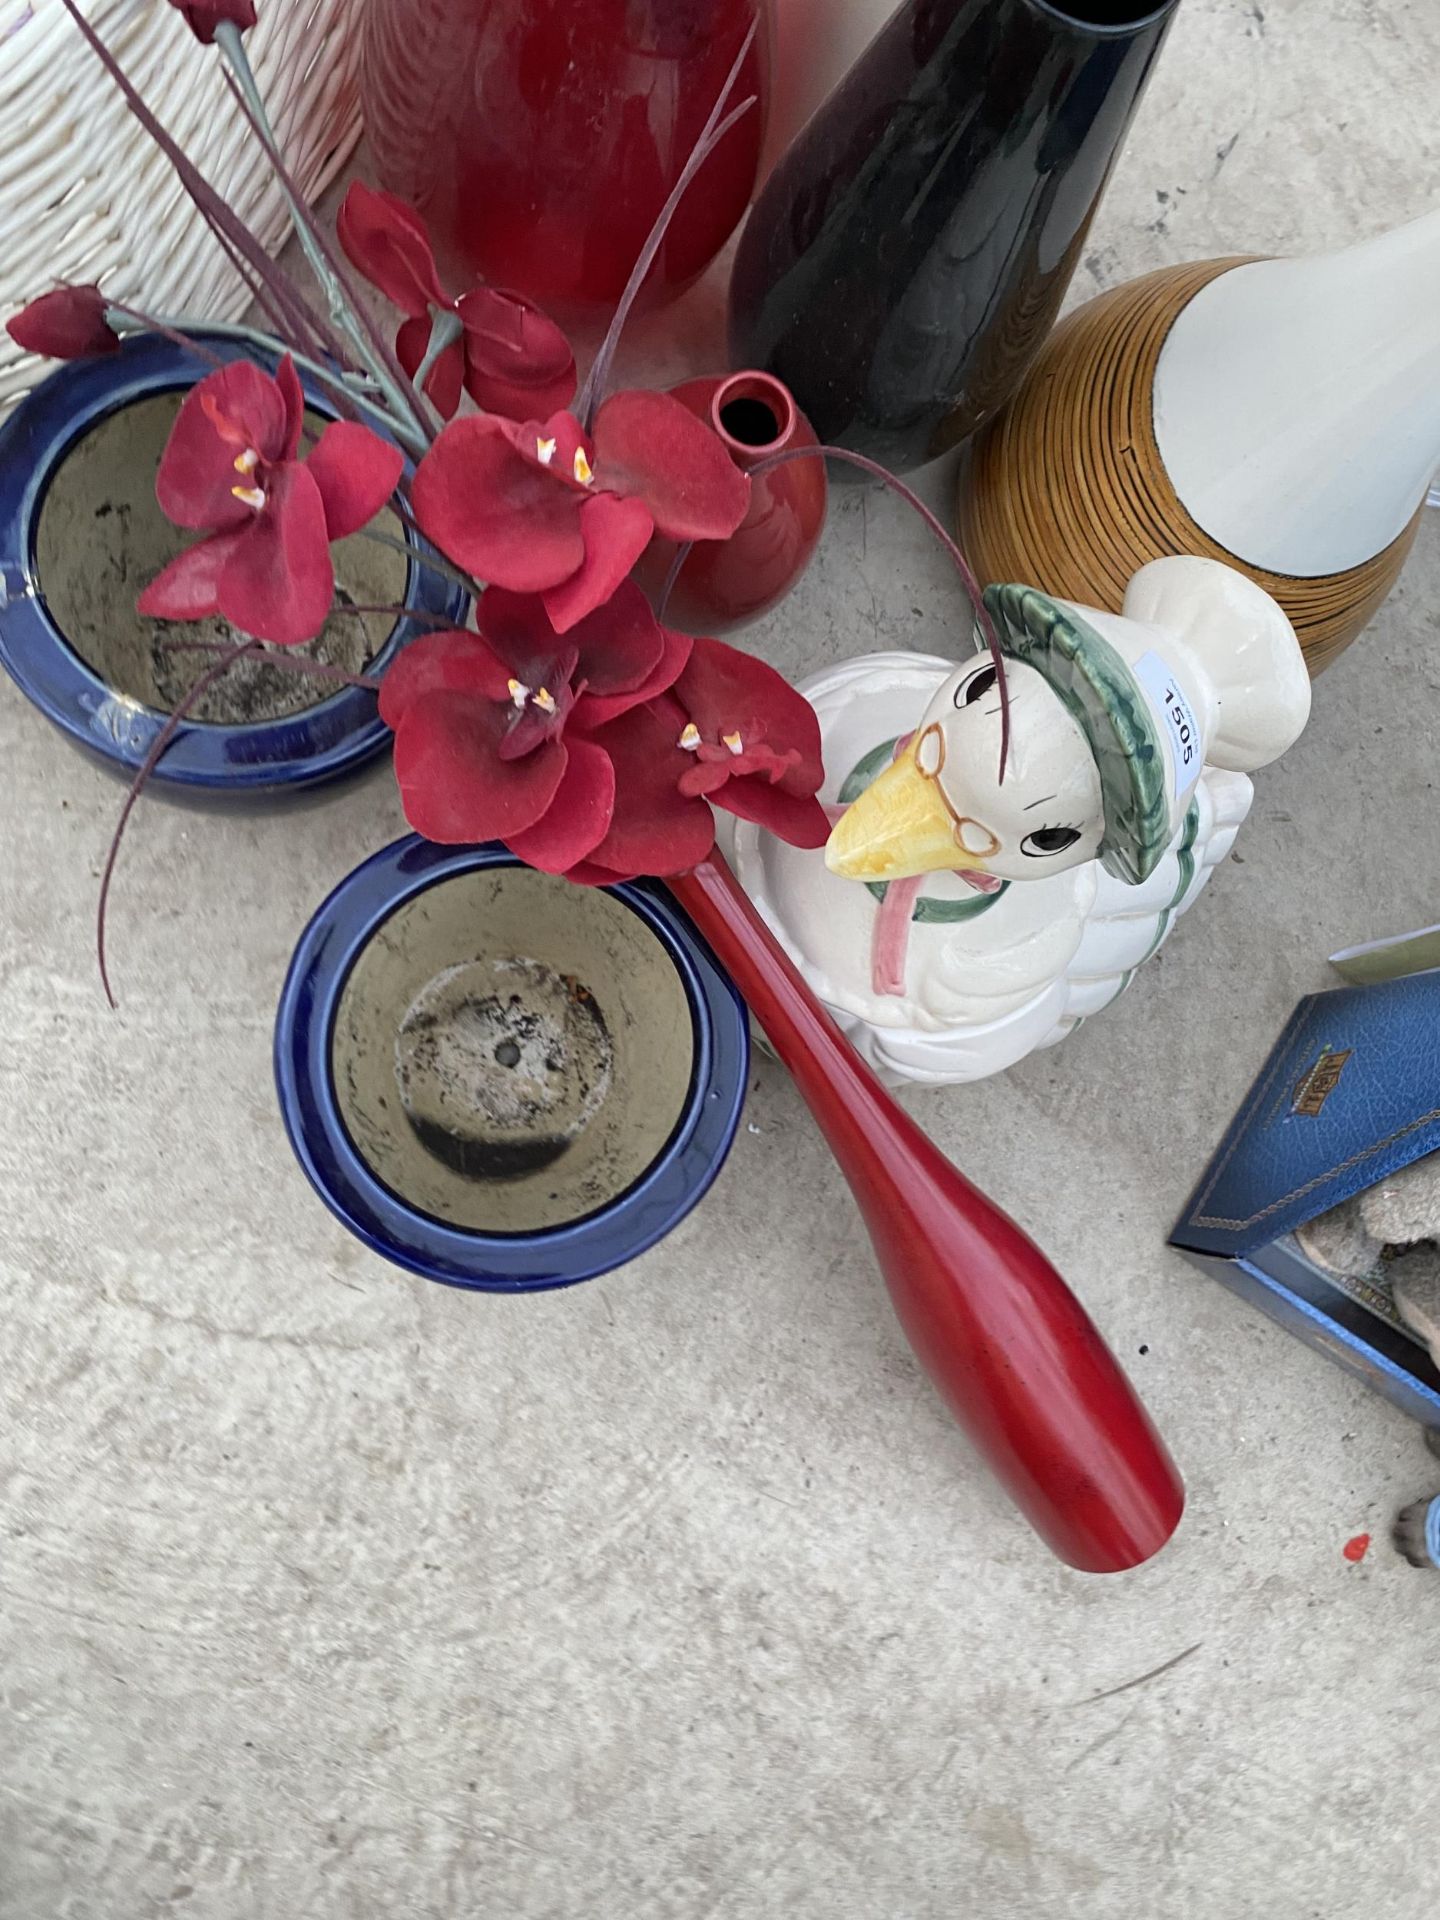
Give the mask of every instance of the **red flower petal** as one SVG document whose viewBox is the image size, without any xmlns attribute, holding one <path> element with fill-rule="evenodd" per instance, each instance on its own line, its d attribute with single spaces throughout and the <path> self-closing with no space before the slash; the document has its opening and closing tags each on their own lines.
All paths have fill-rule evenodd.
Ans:
<svg viewBox="0 0 1440 1920">
<path fill-rule="evenodd" d="M 726 747 L 715 748 L 703 743 L 692 755 L 691 764 L 680 781 L 681 791 L 689 795 L 716 797 L 729 781 L 749 777 L 763 778 L 770 785 L 777 785 L 799 756 L 792 754 L 781 756 L 763 750 L 752 753 L 733 753 Z"/>
<path fill-rule="evenodd" d="M 499 659 L 530 690 L 544 685 L 557 694 L 561 683 L 582 683 L 595 694 L 622 698 L 616 714 L 646 696 L 643 689 L 652 687 L 665 654 L 665 638 L 642 592 L 632 582 L 622 581 L 611 599 L 563 635 L 556 633 L 540 596 L 490 587 L 480 598 L 475 615 L 478 628 Z"/>
<path fill-rule="evenodd" d="M 231 362 L 202 379 L 197 390 L 209 397 L 201 406 L 227 444 L 254 448 L 267 464 L 290 457 L 292 435 L 297 431 L 297 417 L 303 410 L 303 397 L 292 359 L 285 355 L 274 377 L 248 359 Z"/>
<path fill-rule="evenodd" d="M 447 630 L 422 635 L 403 650 L 382 678 L 379 702 L 381 719 L 398 732 L 414 704 L 432 695 L 472 695 L 495 702 L 503 709 L 508 699 L 509 670 L 480 636 L 461 630 Z"/>
<path fill-rule="evenodd" d="M 826 810 L 814 796 L 796 796 L 760 775 L 728 780 L 713 796 L 714 802 L 737 816 L 767 829 L 779 838 L 796 847 L 814 849 L 824 846 L 832 830 Z"/>
<path fill-rule="evenodd" d="M 630 705 L 640 696 L 637 691 L 651 680 L 665 653 L 664 635 L 643 592 L 632 580 L 621 579 L 611 596 L 597 609 L 569 629 L 565 639 L 578 650 L 577 683 L 582 681 L 595 696 L 626 696 Z"/>
<path fill-rule="evenodd" d="M 578 570 L 586 557 L 581 530 L 581 499 L 532 459 L 526 459 L 512 438 L 513 427 L 492 416 L 469 416 L 447 426 L 418 467 L 412 489 L 414 512 L 423 532 L 451 559 L 492 584 L 520 592 L 537 592 L 560 583 Z"/>
<path fill-rule="evenodd" d="M 572 717 L 571 726 L 590 733 L 638 705 L 652 700 L 672 687 L 684 668 L 691 646 L 691 637 L 661 627 L 662 650 L 656 665 L 643 681 L 629 691 L 600 695 L 586 690 L 577 701 Z M 682 716 L 676 727 L 677 735 L 684 722 Z"/>
<path fill-rule="evenodd" d="M 565 579 L 544 592 L 545 606 L 556 631 L 563 634 L 612 597 L 648 544 L 654 527 L 649 511 L 643 503 L 599 491 L 583 503 L 579 516 L 584 549 L 583 563 Z"/>
<path fill-rule="evenodd" d="M 218 583 L 220 572 L 239 542 L 248 536 L 246 532 L 218 534 L 198 541 L 181 553 L 149 583 L 137 600 L 137 611 L 144 616 L 173 620 L 199 619 L 219 612 Z"/>
<path fill-rule="evenodd" d="M 522 708 L 513 709 L 511 721 L 498 751 L 503 759 L 518 758 L 530 752 L 544 739 L 562 735 L 574 701 L 572 681 L 576 660 L 574 648 L 554 663 L 553 669 L 541 683 L 540 691 L 549 693 L 553 704 L 548 712 L 532 700 L 527 700 Z"/>
<path fill-rule="evenodd" d="M 592 737 L 610 755 L 616 774 L 615 809 L 610 829 L 593 851 L 594 864 L 627 873 L 662 874 L 687 871 L 706 857 L 714 842 L 714 820 L 707 801 L 682 797 L 677 784 L 689 756 L 676 746 L 672 726 L 653 706 L 639 706 L 611 722 Z"/>
<path fill-rule="evenodd" d="M 749 508 L 750 480 L 734 465 L 718 436 L 676 399 L 664 393 L 636 390 L 617 393 L 603 403 L 595 420 L 596 480 L 603 489 L 645 501 L 658 532 L 676 541 L 725 539 L 736 530 Z"/>
<path fill-rule="evenodd" d="M 783 788 L 796 795 L 814 794 L 823 781 L 820 728 L 812 706 L 775 669 L 752 654 L 710 638 L 697 638 L 673 692 L 706 741 L 716 745 L 727 734 L 739 734 L 743 747 L 766 747 L 782 757 L 793 748 L 800 757 L 782 776 Z"/>
<path fill-rule="evenodd" d="M 412 317 L 424 316 L 430 304 L 447 308 L 451 303 L 440 282 L 426 228 L 418 213 L 396 197 L 356 181 L 350 185 L 337 215 L 337 235 L 347 256 L 359 271 L 404 313 Z"/>
<path fill-rule="evenodd" d="M 565 408 L 575 392 L 576 382 L 573 358 L 567 371 L 542 382 L 528 383 L 512 377 L 509 372 L 469 352 L 464 359 L 464 387 L 478 406 L 488 413 L 521 422 L 539 413 Z"/>
<path fill-rule="evenodd" d="M 446 421 L 453 416 L 458 408 L 465 371 L 464 349 L 458 340 L 440 354 L 426 377 L 424 390 Z M 397 355 L 406 373 L 414 377 L 428 350 L 432 320 L 427 316 L 406 320 L 398 330 L 395 343 Z"/>
<path fill-rule="evenodd" d="M 574 884 L 599 887 L 619 885 L 634 879 L 636 875 L 614 870 L 589 860 L 581 860 L 564 872 L 563 877 Z"/>
<path fill-rule="evenodd" d="M 591 481 L 581 478 L 580 473 L 587 469 L 593 473 L 595 454 L 593 442 L 568 410 L 560 409 L 539 420 L 533 418 L 523 422 L 503 421 L 503 429 L 522 456 L 551 475 L 554 480 L 570 492 L 586 496 L 591 490 Z M 576 458 L 584 454 L 583 464 Z"/>
<path fill-rule="evenodd" d="M 575 392 L 576 372 L 572 349 L 566 335 L 546 314 L 522 297 L 492 288 L 479 288 L 462 296 L 456 305 L 465 328 L 464 359 L 466 389 L 480 407 L 520 422 L 543 418 L 567 407 Z"/>
<path fill-rule="evenodd" d="M 199 41 L 207 46 L 213 42 L 217 27 L 223 22 L 233 22 L 243 33 L 256 24 L 255 0 L 171 0 Z"/>
<path fill-rule="evenodd" d="M 602 748 L 582 739 L 567 739 L 568 764 L 551 804 L 535 826 L 507 838 L 509 849 L 530 865 L 547 872 L 562 873 L 587 856 L 604 837 L 611 823 L 616 790 L 616 779 L 612 763 Z"/>
<path fill-rule="evenodd" d="M 6 324 L 8 333 L 25 352 L 63 360 L 117 352 L 121 340 L 105 320 L 107 301 L 95 285 L 72 286 L 66 284 L 30 302 Z"/>
<path fill-rule="evenodd" d="M 187 392 L 172 429 L 157 474 L 156 495 L 163 512 L 178 526 L 218 530 L 246 525 L 254 511 L 234 497 L 234 487 L 246 483 L 234 464 L 238 455 L 251 448 L 267 462 L 282 458 L 289 428 L 285 396 L 276 380 L 249 361 L 236 361 L 208 375 Z"/>
<path fill-rule="evenodd" d="M 344 538 L 368 524 L 393 493 L 405 466 L 400 449 L 360 423 L 340 421 L 328 425 L 304 464 L 321 494 L 329 540 Z"/>
<path fill-rule="evenodd" d="M 476 625 L 496 656 L 514 676 L 532 690 L 551 681 L 555 663 L 562 654 L 574 656 L 574 641 L 559 638 L 550 622 L 541 599 L 534 593 L 516 593 L 492 586 L 481 595 L 476 607 Z"/>
<path fill-rule="evenodd" d="M 277 368 L 276 381 L 284 409 L 284 437 L 278 456 L 265 455 L 266 459 L 276 457 L 282 460 L 293 460 L 299 447 L 304 421 L 305 400 L 302 386 L 292 357 L 287 353 L 282 358 Z"/>
<path fill-rule="evenodd" d="M 297 645 L 317 636 L 332 607 L 334 583 L 324 509 L 319 490 L 306 467 L 293 461 L 270 470 L 267 507 L 254 516 L 252 527 L 238 537 L 218 577 L 218 610 L 241 631 L 279 645 Z"/>
<path fill-rule="evenodd" d="M 589 717 L 592 726 L 627 709 L 674 678 L 683 662 L 675 659 L 666 677 L 659 672 L 666 655 L 665 638 L 639 588 L 623 580 L 613 598 L 564 635 L 555 633 L 541 597 L 489 587 L 477 605 L 477 626 L 496 657 L 526 690 L 548 692 L 552 703 L 546 712 L 531 702 L 517 715 L 499 751 L 506 757 L 531 750 L 538 737 L 565 728 L 576 705 L 576 690 L 594 686 L 604 697 Z"/>
<path fill-rule="evenodd" d="M 472 346 L 481 351 L 498 349 L 518 358 L 524 353 L 526 336 L 526 315 L 532 314 L 553 328 L 546 316 L 523 297 L 486 286 L 477 286 L 461 296 L 454 305 L 467 335 L 467 351 Z M 522 418 L 532 420 L 543 416 L 533 411 Z"/>
<path fill-rule="evenodd" d="M 403 808 L 411 827 L 429 839 L 451 845 L 515 837 L 539 820 L 553 800 L 567 765 L 566 747 L 555 738 L 521 760 L 499 761 L 498 743 L 506 720 L 506 709 L 492 700 L 469 693 L 430 692 L 410 705 L 397 732 L 394 759 Z"/>
<path fill-rule="evenodd" d="M 424 357 L 431 330 L 431 318 L 428 312 L 424 315 L 408 318 L 403 321 L 397 331 L 395 339 L 395 350 L 405 372 L 413 377 Z"/>
</svg>

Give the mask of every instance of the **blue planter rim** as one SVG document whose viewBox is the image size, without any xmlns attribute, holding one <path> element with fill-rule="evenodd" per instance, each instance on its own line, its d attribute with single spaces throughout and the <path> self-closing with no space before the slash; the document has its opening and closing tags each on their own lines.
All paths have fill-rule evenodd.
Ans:
<svg viewBox="0 0 1440 1920">
<path fill-rule="evenodd" d="M 281 1114 L 293 1149 L 314 1189 L 345 1226 L 380 1255 L 431 1280 L 478 1291 L 526 1292 L 575 1284 L 622 1265 L 653 1246 L 688 1214 L 711 1186 L 729 1152 L 743 1107 L 749 1064 L 749 1020 L 743 999 L 690 922 L 659 882 L 629 882 L 607 889 L 657 936 L 682 980 L 694 1024 L 695 1054 L 685 1106 L 671 1136 L 644 1174 L 623 1193 L 592 1214 L 555 1228 L 496 1236 L 449 1226 L 406 1203 L 378 1178 L 354 1146 L 341 1116 L 333 1081 L 331 1046 L 339 1004 L 358 956 L 390 915 L 430 887 L 468 871 L 523 864 L 500 845 L 447 848 L 410 835 L 381 850 L 346 877 L 319 907 L 293 954 L 279 1003 L 273 1050 Z"/>
<path fill-rule="evenodd" d="M 0 661 L 26 697 L 77 745 L 129 773 L 137 771 L 168 716 L 115 693 L 79 656 L 48 611 L 36 567 L 35 542 L 45 495 L 71 447 L 115 412 L 151 395 L 188 387 L 211 369 L 202 357 L 155 333 L 129 336 L 116 354 L 65 363 L 33 390 L 0 428 Z M 390 738 L 372 690 L 347 687 L 293 715 L 235 726 L 182 722 L 153 777 L 158 786 L 224 794 L 311 787 L 344 776 L 385 750 Z M 410 609 L 463 626 L 468 602 L 460 588 L 410 558 L 403 602 Z M 273 367 L 275 358 L 225 335 L 195 335 L 221 361 L 248 359 Z M 380 672 L 432 621 L 398 620 L 374 664 Z M 313 376 L 301 373 L 306 402 L 329 420 L 337 417 L 335 407 Z M 416 554 L 432 551 L 419 539 L 412 541 Z"/>
</svg>

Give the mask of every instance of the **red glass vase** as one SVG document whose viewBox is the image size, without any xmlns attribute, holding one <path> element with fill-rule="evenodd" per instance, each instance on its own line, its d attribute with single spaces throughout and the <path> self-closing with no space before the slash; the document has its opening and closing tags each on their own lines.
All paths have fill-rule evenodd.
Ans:
<svg viewBox="0 0 1440 1920">
<path fill-rule="evenodd" d="M 745 36 L 767 0 L 368 0 L 362 65 L 365 120 L 380 183 L 420 209 L 449 267 L 525 294 L 569 320 L 607 317 L 716 100 Z M 734 230 L 752 195 L 763 136 L 768 67 L 768 27 L 764 17 L 731 100 L 757 95 L 757 105 L 732 128 L 688 188 L 646 284 L 651 303 L 678 294 L 699 275 Z"/>
<path fill-rule="evenodd" d="M 781 381 L 765 373 L 745 372 L 688 381 L 670 392 L 717 433 L 737 466 L 752 474 L 750 507 L 740 527 L 727 540 L 696 542 L 671 587 L 664 611 L 665 624 L 684 633 L 714 635 L 742 626 L 768 612 L 793 588 L 811 559 L 826 518 L 827 482 L 824 458 L 790 460 L 767 472 L 752 473 L 773 452 L 818 445 L 814 432 Z M 632 572 L 657 606 L 676 553 L 675 543 L 656 536 Z"/>
</svg>

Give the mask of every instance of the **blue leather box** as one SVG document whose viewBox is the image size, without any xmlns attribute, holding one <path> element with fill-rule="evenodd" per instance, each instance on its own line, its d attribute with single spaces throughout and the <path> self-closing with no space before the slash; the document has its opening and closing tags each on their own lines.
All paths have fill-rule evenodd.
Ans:
<svg viewBox="0 0 1440 1920">
<path fill-rule="evenodd" d="M 1440 1430 L 1440 1378 L 1424 1347 L 1403 1328 L 1383 1287 L 1336 1277 L 1312 1262 L 1294 1237 L 1298 1227 L 1426 1154 L 1440 1150 L 1440 970 L 1383 983 L 1319 993 L 1300 1002 L 1173 1230 L 1170 1243 L 1202 1268 L 1369 1383 L 1407 1414 Z"/>
</svg>

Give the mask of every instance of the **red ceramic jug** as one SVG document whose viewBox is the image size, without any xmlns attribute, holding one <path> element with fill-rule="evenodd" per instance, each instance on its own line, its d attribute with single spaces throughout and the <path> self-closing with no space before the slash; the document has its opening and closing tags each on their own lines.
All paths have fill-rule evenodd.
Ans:
<svg viewBox="0 0 1440 1920">
<path fill-rule="evenodd" d="M 381 184 L 422 212 L 448 265 L 528 295 L 566 320 L 607 319 L 658 214 L 685 165 L 747 33 L 767 0 L 369 0 L 361 77 L 366 128 Z M 725 136 L 684 195 L 645 286 L 651 302 L 676 294 L 697 277 L 734 230 L 753 192 L 763 135 L 768 71 L 768 23 L 765 19 L 740 73 L 734 99 L 757 95 L 757 105 Z"/>
<path fill-rule="evenodd" d="M 671 587 L 664 611 L 665 624 L 681 632 L 716 636 L 768 613 L 795 585 L 811 559 L 825 521 L 827 484 L 824 458 L 791 460 L 752 480 L 751 506 L 739 529 L 727 540 L 695 543 Z M 742 372 L 728 376 L 691 380 L 671 390 L 673 395 L 714 428 L 737 466 L 746 471 L 782 449 L 817 445 L 815 434 L 782 382 L 767 373 Z M 674 542 L 655 537 L 633 572 L 657 607 L 677 551 Z"/>
</svg>

